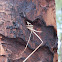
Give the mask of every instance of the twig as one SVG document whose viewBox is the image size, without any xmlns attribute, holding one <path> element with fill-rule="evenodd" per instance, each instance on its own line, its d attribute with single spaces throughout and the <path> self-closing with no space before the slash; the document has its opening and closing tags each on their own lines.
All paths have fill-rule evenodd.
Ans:
<svg viewBox="0 0 62 62">
<path fill-rule="evenodd" d="M 27 61 L 27 59 L 31 57 L 41 46 L 43 43 L 42 43 L 30 54 L 23 62 Z M 43 42 L 43 41 L 42 40 L 42 42 Z"/>
<path fill-rule="evenodd" d="M 30 54 L 23 62 L 27 61 L 27 59 L 28 59 L 40 48 L 43 43 L 42 39 L 34 32 L 40 32 L 42 31 L 37 31 L 33 29 L 32 24 L 31 26 L 27 26 L 27 28 L 35 34 L 42 43 Z M 30 29 L 30 27 L 31 27 L 31 28 Z"/>
<path fill-rule="evenodd" d="M 18 59 L 20 59 L 21 58 L 23 53 L 24 53 L 28 46 L 32 33 L 32 31 L 31 31 L 28 41 L 25 48 L 24 49 L 19 57 L 15 58 Z M 15 60 L 14 58 L 13 60 Z"/>
<path fill-rule="evenodd" d="M 34 32 L 33 32 L 38 38 L 42 43 L 43 43 L 42 39 Z"/>
<path fill-rule="evenodd" d="M 39 31 L 35 30 L 32 28 L 27 27 L 28 29 L 34 32 L 34 31 L 37 32 L 41 32 L 43 31 Z"/>
<path fill-rule="evenodd" d="M 27 43 L 25 48 L 21 54 L 25 53 L 24 52 L 27 48 L 31 37 L 32 31 L 31 31 L 28 42 Z"/>
<path fill-rule="evenodd" d="M 27 59 L 28 59 L 40 48 L 43 43 L 42 39 L 34 32 L 41 32 L 43 31 L 38 31 L 33 29 L 33 25 L 31 23 L 27 22 L 28 25 L 26 25 L 27 27 L 31 32 L 27 43 L 25 48 L 21 54 L 22 55 L 27 48 L 31 37 L 31 35 L 33 32 L 42 43 L 29 55 L 23 62 L 27 61 Z M 21 58 L 21 55 L 19 58 L 15 58 L 17 59 Z"/>
</svg>

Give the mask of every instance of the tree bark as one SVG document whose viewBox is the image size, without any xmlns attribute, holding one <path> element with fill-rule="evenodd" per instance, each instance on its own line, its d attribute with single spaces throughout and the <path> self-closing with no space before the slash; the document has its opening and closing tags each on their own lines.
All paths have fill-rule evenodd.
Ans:
<svg viewBox="0 0 62 62">
<path fill-rule="evenodd" d="M 57 47 L 57 33 L 56 22 L 55 7 L 55 0 L 0 0 L 0 62 L 23 62 L 37 47 L 42 43 L 42 45 L 24 62 L 58 62 Z M 28 42 L 27 48 L 24 52 L 23 51 L 26 45 L 28 41 L 29 37 L 30 37 L 29 43 Z M 27 22 L 31 24 L 28 25 L 31 27 L 26 27 L 28 26 Z M 31 31 L 32 31 L 31 38 L 30 35 Z M 32 33 L 35 31 L 37 33 Z M 42 32 L 37 32 L 37 31 L 41 31 Z M 43 41 L 43 44 L 42 42 L 40 41 Z M 22 52 L 24 53 L 22 54 L 21 54 Z M 35 30 L 32 30 L 33 29 Z"/>
</svg>

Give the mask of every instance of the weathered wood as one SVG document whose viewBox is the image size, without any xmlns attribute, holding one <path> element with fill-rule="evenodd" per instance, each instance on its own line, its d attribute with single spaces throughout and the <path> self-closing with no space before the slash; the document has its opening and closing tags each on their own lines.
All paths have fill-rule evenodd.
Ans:
<svg viewBox="0 0 62 62">
<path fill-rule="evenodd" d="M 1 39 L 0 39 L 0 43 L 2 43 L 2 47 L 3 47 L 6 54 L 5 53 L 5 57 L 7 60 L 6 62 L 8 62 L 9 59 L 9 61 L 14 62 L 23 62 L 24 59 L 35 49 L 36 49 L 41 42 L 36 36 L 35 34 L 32 34 L 30 41 L 28 45 L 28 47 L 26 51 L 21 55 L 22 51 L 24 50 L 25 46 L 26 45 L 29 38 L 30 32 L 29 28 L 28 30 L 26 26 L 27 25 L 27 21 L 31 23 L 33 25 L 33 29 L 37 30 L 38 31 L 43 31 L 36 34 L 40 35 L 39 36 L 43 41 L 43 43 L 41 47 L 26 61 L 29 62 L 57 62 L 57 60 L 58 60 L 56 56 L 57 54 L 57 35 L 56 22 L 55 7 L 55 0 L 0 0 L 0 34 L 1 34 L 0 38 L 3 38 Z M 2 59 L 0 59 L 1 60 L 5 59 L 4 58 L 3 56 Z M 2 60 L 1 62 L 3 62 Z"/>
</svg>

